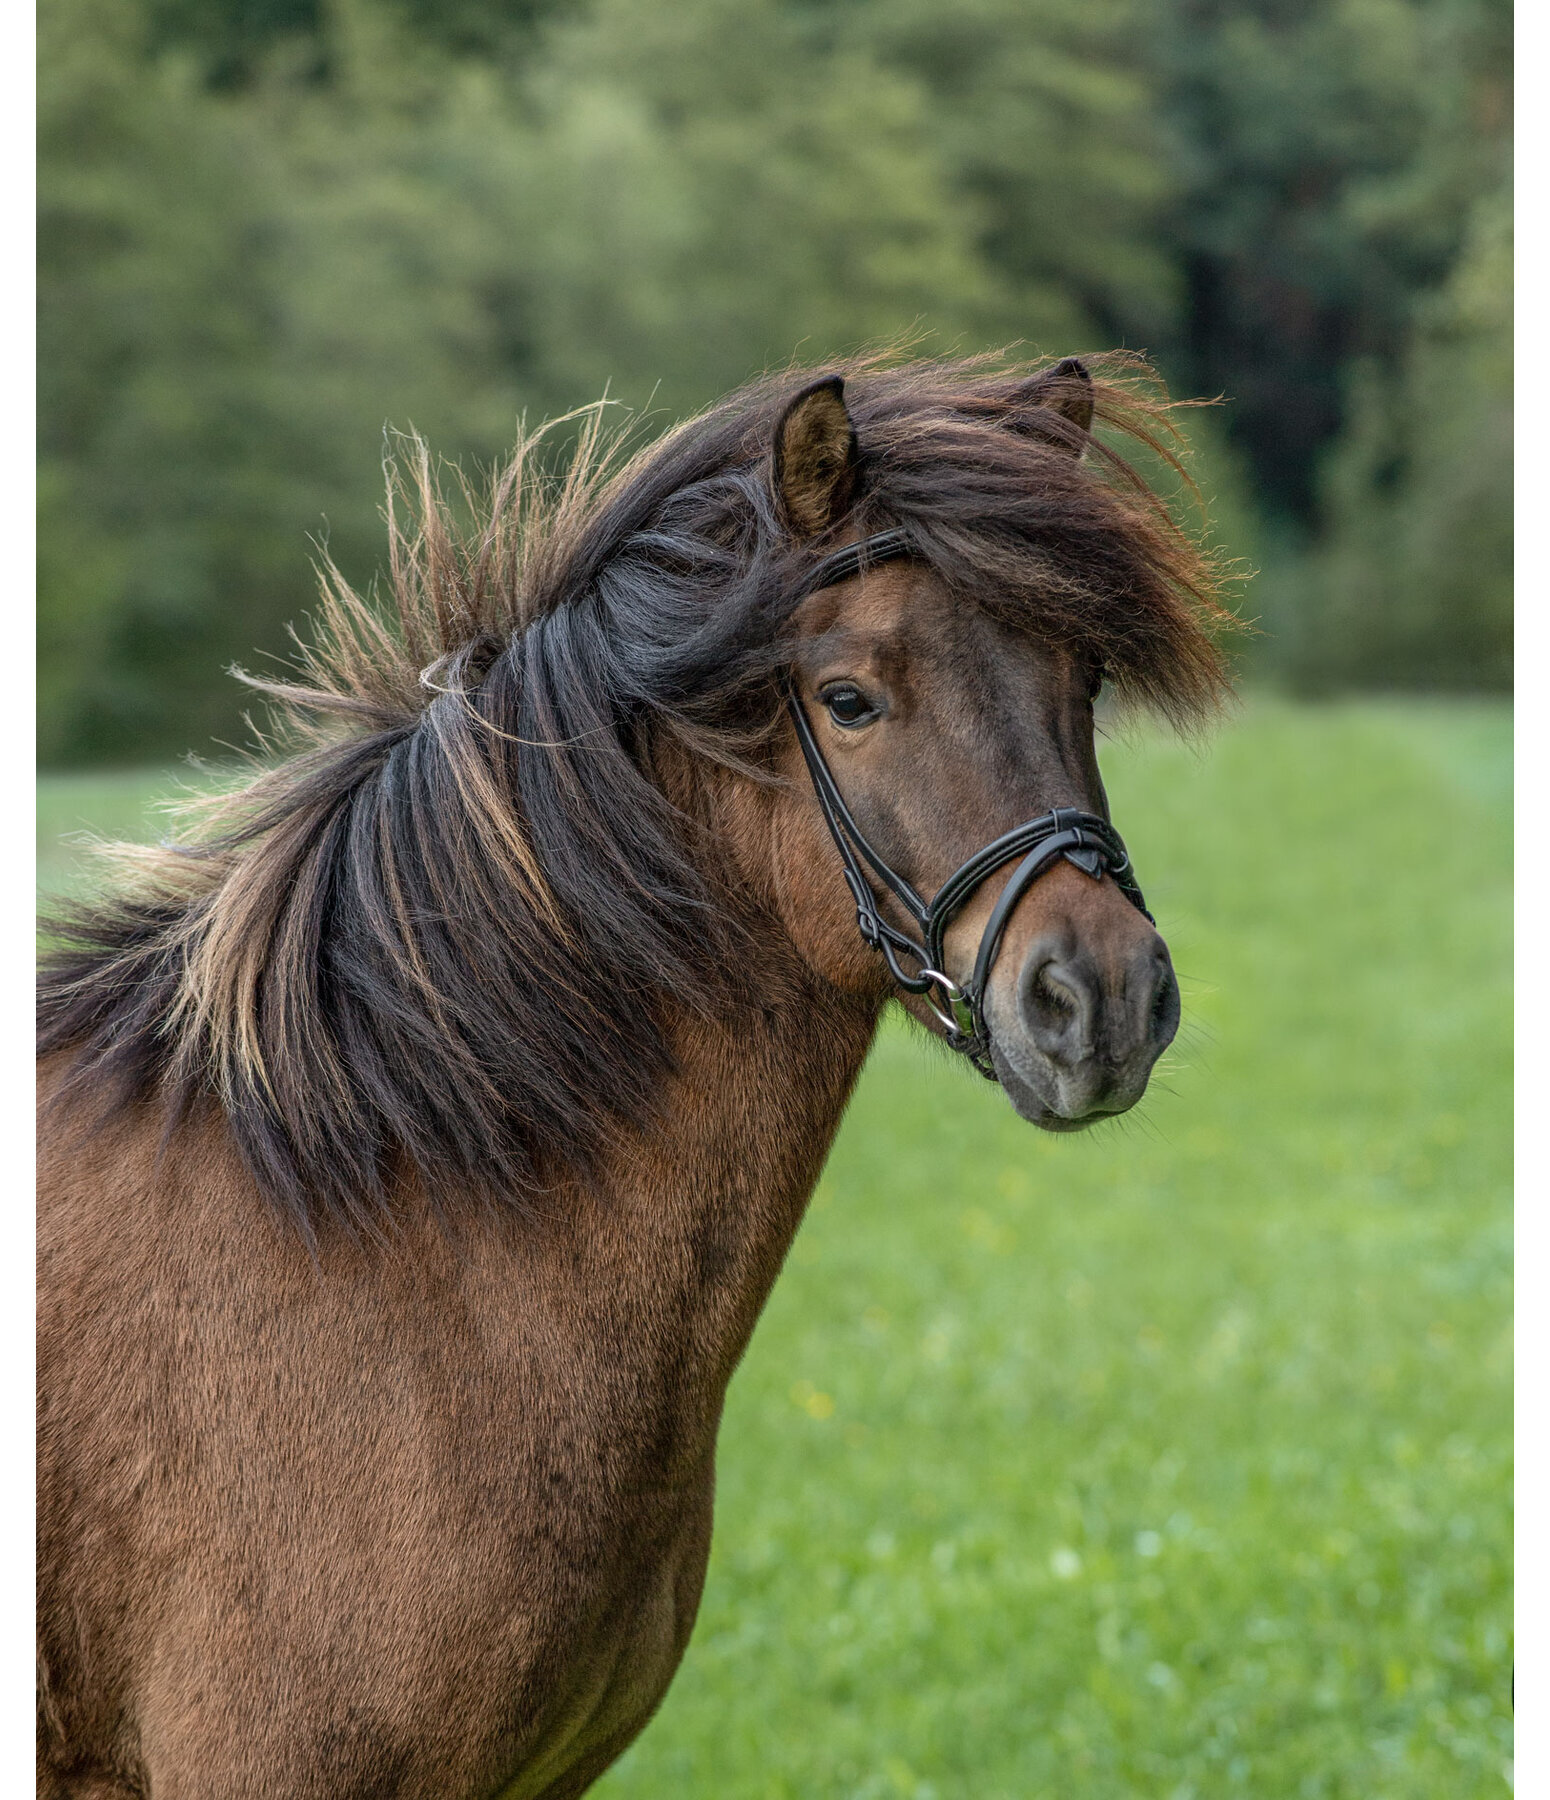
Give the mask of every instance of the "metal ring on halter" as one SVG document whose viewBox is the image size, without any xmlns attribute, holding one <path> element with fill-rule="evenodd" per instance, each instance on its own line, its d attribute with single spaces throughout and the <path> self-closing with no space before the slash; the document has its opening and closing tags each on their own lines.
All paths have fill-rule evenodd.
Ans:
<svg viewBox="0 0 1550 1800">
<path fill-rule="evenodd" d="M 919 979 L 928 984 L 935 984 L 942 989 L 949 1009 L 960 1003 L 967 1004 L 967 997 L 959 986 L 945 973 L 930 967 L 922 967 Z M 928 1008 L 948 1032 L 962 1034 L 962 1023 L 953 1012 L 943 1010 L 931 995 L 930 988 L 927 986 L 917 990 Z"/>
</svg>

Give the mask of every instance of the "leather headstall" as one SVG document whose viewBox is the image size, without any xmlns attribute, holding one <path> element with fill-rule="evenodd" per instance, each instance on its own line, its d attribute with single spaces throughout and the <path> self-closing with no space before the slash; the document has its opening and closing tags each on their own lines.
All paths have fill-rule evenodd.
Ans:
<svg viewBox="0 0 1550 1800">
<path fill-rule="evenodd" d="M 827 826 L 841 857 L 846 880 L 856 904 L 861 939 L 881 953 L 896 984 L 925 998 L 951 1048 L 967 1057 L 985 1078 L 997 1081 L 984 1014 L 985 992 L 1010 915 L 1030 885 L 1063 859 L 1094 879 L 1109 875 L 1134 907 L 1152 921 L 1122 839 L 1106 818 L 1074 808 L 1056 808 L 1010 830 L 974 854 L 948 876 L 929 903 L 873 849 L 848 808 L 819 745 L 792 680 L 786 696 L 797 737 Z M 960 987 L 943 970 L 946 930 L 994 871 L 1021 858 L 984 927 L 969 980 Z M 803 595 L 831 587 L 881 563 L 914 555 L 907 532 L 893 528 L 836 551 L 819 563 L 801 584 Z M 880 909 L 873 878 L 891 894 L 919 932 L 918 938 L 888 922 Z"/>
</svg>

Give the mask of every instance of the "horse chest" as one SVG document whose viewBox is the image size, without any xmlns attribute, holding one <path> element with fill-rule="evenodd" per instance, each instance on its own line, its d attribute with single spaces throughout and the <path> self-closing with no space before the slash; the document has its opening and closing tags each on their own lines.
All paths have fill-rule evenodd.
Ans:
<svg viewBox="0 0 1550 1800">
<path fill-rule="evenodd" d="M 679 1496 L 674 1531 L 635 1570 L 627 1598 L 618 1593 L 595 1632 L 579 1642 L 572 1638 L 565 1647 L 566 1667 L 550 1678 L 553 1698 L 545 1719 L 518 1752 L 511 1779 L 500 1791 L 500 1800 L 534 1800 L 560 1782 L 586 1778 L 608 1766 L 636 1736 L 664 1696 L 687 1645 L 702 1590 L 710 1543 L 712 1487 L 709 1469 L 696 1491 Z"/>
<path fill-rule="evenodd" d="M 543 1253 L 530 1235 L 407 1230 L 389 1256 L 339 1251 L 312 1265 L 257 1211 L 211 1204 L 208 1239 L 183 1216 L 178 1258 L 164 1257 L 157 1216 L 180 1200 L 168 1185 L 116 1218 L 84 1187 L 57 1199 L 47 1229 L 60 1319 L 43 1330 L 53 1407 L 48 1446 L 60 1478 L 43 1583 L 82 1630 L 50 1652 L 64 1739 L 108 1764 L 117 1742 L 140 1742 L 152 1791 L 186 1769 L 238 1754 L 260 1791 L 292 1767 L 336 1795 L 388 1774 L 399 1794 L 536 1796 L 607 1767 L 654 1711 L 688 1642 L 709 1552 L 714 1441 L 724 1385 L 770 1267 L 733 1230 L 712 1270 L 690 1231 L 663 1237 L 646 1277 L 627 1281 L 599 1231 L 584 1256 L 558 1239 Z M 96 1340 L 75 1328 L 83 1314 L 110 1324 L 113 1341 L 134 1346 L 105 1385 Z M 125 1610 L 132 1593 L 155 1603 Z"/>
</svg>

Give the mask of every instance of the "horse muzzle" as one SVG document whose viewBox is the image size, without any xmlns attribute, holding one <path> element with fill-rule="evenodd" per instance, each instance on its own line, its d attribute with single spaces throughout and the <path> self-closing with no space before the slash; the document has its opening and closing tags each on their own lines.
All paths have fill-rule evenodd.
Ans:
<svg viewBox="0 0 1550 1800">
<path fill-rule="evenodd" d="M 1081 932 L 1068 918 L 1047 924 L 1015 959 L 1005 957 L 985 1000 L 990 1058 L 1001 1083 L 1019 1116 L 1049 1131 L 1071 1131 L 1130 1109 L 1143 1095 L 1154 1064 L 1176 1035 L 1180 1016 L 1178 987 L 1165 941 L 1130 907 L 1114 909 L 1102 933 Z"/>
</svg>

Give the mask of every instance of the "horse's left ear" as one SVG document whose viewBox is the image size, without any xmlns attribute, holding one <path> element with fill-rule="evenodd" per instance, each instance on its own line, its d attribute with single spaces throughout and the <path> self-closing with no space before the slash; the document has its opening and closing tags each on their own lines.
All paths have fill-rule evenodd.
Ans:
<svg viewBox="0 0 1550 1800">
<path fill-rule="evenodd" d="M 788 525 L 801 537 L 818 536 L 845 515 L 856 495 L 859 457 L 856 435 L 844 398 L 842 377 L 832 376 L 817 381 L 797 394 L 785 409 L 776 427 L 773 451 L 773 479 L 775 491 Z"/>
<path fill-rule="evenodd" d="M 1086 367 L 1077 358 L 1066 358 L 1058 364 L 1031 377 L 1014 398 L 1008 413 L 1008 423 L 1014 429 L 1047 435 L 1080 457 L 1086 447 L 1083 440 L 1090 431 L 1094 415 L 1093 384 Z M 1037 412 L 1053 413 L 1067 425 L 1077 428 L 1075 433 L 1059 428 L 1046 432 L 1039 429 L 1050 421 L 1038 419 Z"/>
</svg>

